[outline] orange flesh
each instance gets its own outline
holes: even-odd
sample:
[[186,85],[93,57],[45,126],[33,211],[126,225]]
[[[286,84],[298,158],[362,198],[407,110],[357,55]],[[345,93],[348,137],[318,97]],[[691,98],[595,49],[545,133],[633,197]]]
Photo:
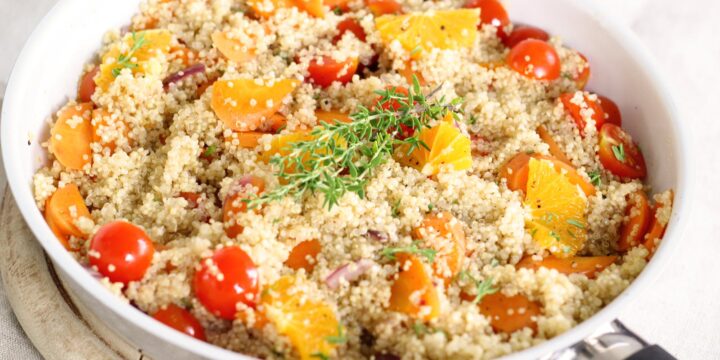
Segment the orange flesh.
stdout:
[[75,105],[66,105],[58,114],[58,118],[51,130],[50,143],[50,150],[61,164],[69,169],[76,170],[80,170],[87,164],[91,163],[92,152],[90,145],[93,140],[93,128],[91,123],[92,103],[82,103]]
[[180,44],[172,47],[169,54],[169,60],[177,60],[181,62],[184,66],[189,66],[197,62],[199,55],[193,50],[184,45]]
[[[296,245],[291,251],[285,263],[285,265],[294,270],[305,269],[306,273],[311,273],[315,266],[315,260],[322,249],[322,246],[318,240],[307,240]],[[314,259],[311,262],[310,259]]]
[[77,186],[73,184],[68,184],[54,192],[46,202],[45,211],[45,218],[48,224],[58,238],[68,250],[71,250],[67,241],[70,235],[84,239],[85,235],[74,223],[74,219],[81,217],[91,218],[88,208],[86,206]]
[[223,56],[232,61],[240,63],[250,60],[255,57],[255,49],[249,44],[244,44],[237,39],[230,38],[226,32],[216,32],[211,35],[213,44]]
[[483,296],[479,304],[480,312],[485,316],[489,318],[491,325],[495,332],[500,332],[509,334],[526,327],[531,328],[535,333],[537,330],[537,325],[534,319],[541,314],[541,308],[539,304],[529,300],[526,296],[519,294],[512,296],[507,296],[499,292]]
[[427,273],[423,264],[419,259],[414,256],[402,253],[397,256],[400,267],[398,275],[391,288],[391,293],[389,310],[399,312],[421,320],[428,321],[438,316],[440,306],[437,291],[433,285],[431,276]]
[[563,274],[583,274],[591,279],[595,278],[596,274],[600,272],[615,262],[618,256],[599,256],[581,257],[581,256],[565,258],[560,258],[553,256],[546,257],[539,261],[533,260],[532,255],[522,259],[516,266],[518,268],[526,268],[536,270],[542,267],[550,269],[554,269]]
[[315,114],[319,123],[326,122],[324,123],[332,124],[338,122],[349,123],[353,120],[348,116],[348,114],[337,111],[332,111],[316,110]]
[[520,190],[526,193],[527,182],[529,171],[529,162],[531,158],[547,160],[552,162],[554,166],[560,170],[568,179],[573,184],[579,186],[588,197],[594,195],[596,190],[594,186],[586,180],[576,171],[574,167],[555,158],[536,154],[529,155],[523,152],[521,152],[507,162],[500,168],[499,173],[500,178],[506,179],[508,188],[514,191]]
[[438,214],[428,214],[423,221],[420,226],[413,230],[413,237],[419,239],[424,239],[431,248],[437,251],[437,255],[433,264],[433,269],[436,276],[444,279],[447,284],[461,269],[465,258],[466,238],[461,223],[448,212],[443,212]]

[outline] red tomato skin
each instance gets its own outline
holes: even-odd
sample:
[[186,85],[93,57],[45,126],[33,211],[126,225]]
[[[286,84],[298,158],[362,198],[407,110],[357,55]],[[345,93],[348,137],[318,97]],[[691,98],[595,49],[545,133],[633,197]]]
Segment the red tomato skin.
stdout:
[[222,276],[221,281],[207,263],[207,259],[202,261],[200,270],[196,272],[193,281],[193,288],[198,299],[208,311],[223,319],[231,320],[235,318],[237,302],[241,302],[253,308],[259,299],[259,276],[255,265],[250,257],[243,250],[236,246],[228,246],[216,251],[210,260]]
[[544,41],[548,41],[550,37],[548,33],[541,29],[536,27],[525,25],[517,25],[510,34],[502,41],[508,48],[512,48],[516,45],[524,40],[529,39],[535,39]]
[[366,34],[363,27],[360,25],[356,19],[349,18],[342,21],[337,25],[338,33],[333,39],[333,44],[337,44],[341,40],[345,33],[349,31],[354,34],[357,39],[364,42],[366,39]]
[[96,267],[99,272],[113,282],[120,282],[126,284],[132,281],[137,281],[142,279],[151,264],[154,253],[154,245],[145,231],[130,223],[123,221],[114,221],[102,226],[93,237],[90,247],[93,254],[88,257],[91,265]]
[[152,315],[153,318],[170,327],[178,331],[202,341],[206,341],[204,329],[198,320],[188,311],[174,304],[170,304],[166,308],[158,310],[157,312]]
[[366,0],[366,4],[375,17],[388,14],[398,14],[402,13],[402,9],[401,5],[397,2],[393,0]]
[[497,29],[497,33],[500,38],[504,40],[507,36],[505,29],[510,23],[510,20],[507,12],[503,5],[498,0],[468,0],[465,4],[464,8],[480,8],[480,22],[477,27],[480,28],[485,24],[489,24],[495,26]]
[[315,59],[310,61],[308,68],[310,82],[323,88],[330,86],[335,81],[345,84],[351,81],[357,69],[358,63],[358,58],[349,58],[342,62],[336,62],[331,56],[323,56],[322,61]]
[[618,126],[622,126],[622,116],[620,110],[618,106],[615,102],[608,98],[602,95],[598,95],[599,102],[605,114],[605,123],[614,124]]
[[[403,105],[397,100],[392,99],[386,102],[380,106],[385,110],[389,110],[398,111]],[[401,86],[397,87],[389,86],[385,89],[390,90],[394,90],[395,94],[407,96],[409,92],[407,88]],[[381,96],[376,100],[378,101],[383,97]]]
[[[584,130],[586,126],[586,122],[581,113],[582,109],[580,106],[572,102],[574,95],[573,93],[565,93],[559,97],[565,108],[570,114],[579,130],[580,135],[584,137]],[[586,106],[594,111],[591,117],[595,121],[596,129],[599,131],[605,123],[605,112],[598,102],[591,99],[586,95],[583,95]]]
[[515,71],[529,78],[539,80],[556,80],[560,75],[561,63],[558,55],[554,48],[548,43],[544,41],[535,39],[526,39],[513,47],[509,53],[507,59],[507,64]]
[[100,70],[98,65],[91,70],[84,74],[80,81],[78,88],[78,102],[92,102],[91,98],[94,93],[96,89],[96,84],[94,78]]
[[[638,146],[633,142],[631,137],[618,126],[610,123],[603,125],[599,135],[599,155],[600,161],[604,168],[620,178],[627,179],[644,179],[647,174],[647,171],[644,157]],[[625,156],[625,160],[621,161],[615,157],[612,146],[618,146],[622,143]]]

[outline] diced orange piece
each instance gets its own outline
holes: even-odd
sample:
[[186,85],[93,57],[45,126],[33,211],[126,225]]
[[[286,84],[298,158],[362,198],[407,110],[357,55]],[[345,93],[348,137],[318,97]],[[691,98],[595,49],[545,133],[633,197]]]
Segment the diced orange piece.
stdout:
[[295,285],[299,279],[292,276],[284,276],[269,287],[263,294],[261,301],[266,317],[276,328],[280,334],[287,336],[293,346],[296,350],[301,360],[318,359],[318,354],[322,354],[327,357],[331,357],[337,344],[328,340],[334,336],[338,336],[340,332],[345,332],[332,309],[329,305],[322,301],[310,298],[303,292],[303,288]]
[[433,263],[433,267],[435,275],[444,279],[446,283],[456,275],[461,269],[465,258],[466,244],[466,238],[461,224],[453,215],[448,212],[428,214],[422,222],[421,225],[413,230],[413,236],[418,239],[424,239],[431,248],[437,251],[437,255]]
[[[170,50],[170,43],[172,39],[172,33],[167,30],[147,30],[125,35],[120,44],[114,44],[107,53],[103,55],[100,70],[100,74],[95,78],[96,85],[105,91],[115,79],[116,72],[121,71],[126,68],[131,70],[133,74],[152,74],[159,75],[161,68],[159,64],[150,60],[161,54],[168,55]],[[123,65],[119,61],[121,56],[130,56]],[[136,47],[136,50],[130,55],[130,50]]]
[[626,220],[620,229],[620,237],[617,246],[618,251],[625,251],[641,243],[650,225],[652,215],[647,196],[643,190],[640,190],[628,195],[628,201],[625,213]]
[[537,303],[530,300],[525,296],[521,294],[511,296],[507,296],[499,292],[483,296],[479,304],[480,312],[489,319],[492,327],[495,332],[500,332],[509,334],[526,327],[532,329],[534,333],[537,330],[537,326],[535,318],[541,314],[541,306]]
[[552,156],[558,160],[572,166],[572,162],[568,159],[564,152],[560,149],[559,145],[555,142],[551,135],[543,125],[540,125],[536,131],[540,138],[545,143],[549,146],[549,151]]
[[68,184],[54,192],[46,202],[44,217],[53,232],[68,250],[72,250],[67,242],[68,236],[73,236],[83,238],[86,236],[74,223],[75,219],[82,217],[91,218],[88,208],[86,206],[77,186],[73,184]]
[[[105,109],[95,109],[92,114],[93,142],[99,143],[113,151],[114,151],[117,145],[115,141],[104,141],[101,135],[103,131],[111,130],[116,128],[115,124],[122,129],[123,136],[127,137],[130,129],[125,122],[113,118],[112,114]],[[110,126],[111,122],[115,123],[114,126]]]
[[93,107],[92,103],[83,103],[79,104],[69,104],[59,111],[57,120],[51,130],[50,137],[50,144],[49,149],[63,166],[69,169],[76,170],[80,170],[87,164],[91,163],[92,153],[90,145],[93,140],[93,128],[91,122],[91,115]]
[[319,18],[324,18],[323,0],[294,0],[295,6],[313,16]]
[[[654,204],[653,213],[650,226],[648,232],[645,236],[643,244],[649,251],[648,258],[652,257],[660,241],[664,235],[669,220],[669,216],[663,215],[664,211],[668,215],[671,213],[674,193],[671,191],[667,204],[659,201]],[[671,208],[666,212],[665,207]]]
[[546,160],[552,162],[555,167],[566,176],[569,181],[573,184],[579,186],[588,197],[594,195],[596,191],[595,187],[591,183],[586,180],[576,171],[574,167],[555,158],[536,154],[529,155],[523,152],[521,152],[504,164],[499,171],[499,177],[506,179],[508,188],[514,191],[522,190],[525,194],[528,181],[528,166],[530,159]]
[[375,17],[378,17],[382,15],[394,14],[398,14],[402,13],[402,7],[397,1],[393,0],[366,0],[366,4]]
[[583,274],[591,279],[595,278],[596,274],[602,271],[615,262],[618,256],[589,256],[585,257],[581,256],[565,258],[560,258],[553,256],[546,257],[539,261],[534,260],[532,256],[527,256],[520,261],[516,266],[518,268],[526,268],[536,270],[542,267],[550,269],[554,269],[563,274]]
[[333,111],[315,110],[315,116],[317,117],[318,123],[324,123],[332,124],[338,122],[349,123],[353,121],[348,114],[337,111]]
[[398,262],[400,269],[396,279],[391,288],[391,293],[389,310],[403,313],[412,317],[428,321],[440,315],[440,306],[437,291],[433,285],[431,276],[427,273],[423,264],[417,257],[403,253],[397,255]]
[[250,198],[251,194],[260,195],[265,189],[265,181],[259,177],[253,176],[247,176],[238,180],[229,191],[223,205],[223,221],[225,225],[225,232],[228,237],[234,238],[243,232],[244,227],[237,223],[237,214],[247,211],[247,204],[244,200]]
[[264,84],[260,85],[251,79],[238,79],[234,80],[221,80],[214,82],[211,106],[216,115],[231,129],[237,131],[252,131],[258,129],[262,123],[271,117],[281,106],[283,101],[300,83],[296,80],[278,80],[271,84]]
[[244,44],[237,39],[231,38],[227,32],[214,32],[212,36],[213,45],[228,59],[237,63],[245,62],[255,57],[255,49],[253,44]]
[[233,134],[239,141],[239,146],[243,148],[252,149],[258,146],[259,140],[265,133],[253,131],[249,132],[238,132]]
[[400,146],[395,153],[395,157],[397,161],[404,165],[413,167],[428,176],[435,175],[443,171],[459,171],[469,169],[472,165],[471,146],[470,139],[460,132],[458,128],[453,125],[452,121],[452,117],[449,113],[447,118],[432,128],[425,128],[420,131],[419,138],[429,148],[421,147],[417,148],[408,155],[408,146]]
[[410,60],[406,62],[404,69],[399,71],[399,74],[403,76],[406,80],[409,85],[413,85],[413,74],[417,78],[420,85],[423,86],[426,84],[423,75],[418,71],[414,71],[412,68],[414,64],[414,60]]
[[[263,310],[258,309],[254,309],[250,311],[252,311],[254,316],[254,321],[252,325],[252,328],[259,330],[265,327],[269,322]],[[237,319],[238,319],[244,324],[248,325],[249,321],[248,317],[249,317],[245,311],[238,311],[236,314]]]
[[307,240],[296,245],[291,251],[285,263],[285,265],[294,270],[305,269],[306,273],[311,273],[315,266],[315,260],[322,249],[322,246],[318,240]]

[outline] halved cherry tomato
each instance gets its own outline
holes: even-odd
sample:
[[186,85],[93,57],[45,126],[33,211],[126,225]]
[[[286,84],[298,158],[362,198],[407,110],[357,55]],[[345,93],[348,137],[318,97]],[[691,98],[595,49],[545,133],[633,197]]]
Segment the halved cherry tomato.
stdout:
[[625,251],[641,243],[647,231],[651,221],[651,212],[647,196],[643,190],[640,190],[628,195],[628,201],[625,213],[625,219],[620,230],[620,237],[616,248],[620,251]]
[[202,260],[200,270],[196,272],[193,281],[193,289],[198,299],[208,311],[221,318],[231,320],[235,318],[237,303],[241,302],[253,308],[259,300],[259,275],[255,264],[245,251],[236,246],[229,246],[217,250],[211,258]]
[[583,116],[583,112],[589,109],[593,111],[591,118],[595,121],[596,129],[600,130],[605,122],[605,113],[599,103],[591,99],[587,95],[583,94],[584,106],[581,106],[573,102],[573,98],[575,97],[575,93],[565,93],[559,97],[565,108],[570,114],[577,126],[581,135],[584,136],[586,124],[585,118]]
[[667,225],[669,219],[659,218],[659,211],[664,211],[663,208],[668,207],[672,207],[674,193],[671,192],[668,204],[660,201],[656,202],[653,208],[653,213],[651,217],[651,222],[643,244],[648,250],[648,259],[653,255],[660,241],[664,235]]
[[400,4],[394,0],[366,0],[366,4],[375,17],[388,14],[397,14],[402,13],[402,8]]
[[539,28],[527,25],[518,25],[513,28],[513,30],[507,38],[503,39],[503,43],[509,48],[512,48],[519,43],[527,39],[535,39],[544,41],[548,41],[550,38],[549,34],[543,30]]
[[595,187],[581,176],[574,167],[552,157],[535,154],[529,155],[523,152],[521,152],[504,164],[500,169],[498,174],[500,178],[506,179],[508,189],[515,191],[521,190],[526,193],[527,184],[529,173],[529,162],[530,158],[541,159],[551,161],[555,167],[562,171],[570,183],[579,186],[588,197],[594,195],[596,191]]
[[315,266],[315,260],[322,249],[322,246],[318,240],[307,240],[296,245],[291,251],[285,263],[285,265],[294,270],[298,270],[301,268],[305,269],[306,273],[311,273]]
[[70,235],[81,238],[87,237],[74,223],[75,219],[81,217],[91,218],[89,211],[79,190],[75,184],[68,184],[58,189],[50,196],[46,202],[44,215],[49,227],[67,250],[72,251],[77,250],[70,247],[69,240]]
[[606,123],[614,124],[618,126],[622,126],[622,117],[619,108],[615,102],[610,99],[606,97],[601,95],[597,95],[600,104],[605,114],[604,119]]
[[314,59],[310,61],[308,68],[310,82],[324,88],[329,86],[336,81],[345,84],[351,80],[357,69],[358,63],[358,59],[355,57],[348,57],[345,61],[339,62],[335,61],[331,56],[323,56],[319,59]]
[[355,35],[357,39],[364,42],[366,39],[366,34],[363,28],[356,19],[348,18],[338,23],[337,27],[338,33],[333,39],[333,45],[340,41],[346,32],[350,32]]
[[97,268],[98,272],[107,277],[113,282],[120,282],[126,284],[132,281],[137,281],[143,278],[152,261],[154,253],[154,246],[151,240],[144,230],[130,223],[123,221],[114,221],[102,226],[92,238],[90,246],[89,263]]
[[[414,129],[411,127],[404,124],[400,124],[400,131],[396,134],[396,138],[402,140],[408,138],[414,134]],[[388,110],[399,111],[403,105],[400,101],[392,99],[380,105],[384,110]],[[407,88],[401,86],[397,87],[392,86],[388,86],[387,89],[389,90],[393,90],[395,94],[406,96],[410,93]],[[377,98],[377,102],[383,97],[381,96]],[[393,129],[389,129],[389,133],[395,130]]]
[[170,327],[187,335],[194,337],[199,340],[206,341],[204,329],[198,320],[188,311],[174,304],[171,304],[166,307],[157,311],[157,312],[152,315],[153,318]]
[[100,70],[99,66],[95,66],[94,68],[84,74],[81,79],[79,84],[78,91],[78,102],[91,102],[91,98],[94,93],[96,89],[96,84],[94,80],[95,77]]
[[223,221],[226,227],[225,230],[227,236],[233,238],[242,233],[244,229],[243,226],[237,223],[236,215],[247,210],[247,203],[242,200],[249,198],[251,191],[257,191],[257,195],[263,192],[265,188],[265,184],[264,180],[255,176],[246,176],[239,179],[233,186],[228,193],[223,206]]
[[512,69],[528,78],[539,80],[556,80],[560,75],[561,63],[558,55],[553,46],[544,41],[535,39],[526,39],[513,47],[509,53],[506,62]]
[[585,61],[585,65],[582,70],[574,79],[579,89],[584,89],[588,82],[591,74],[590,64],[587,58],[583,54],[579,53],[577,54]]
[[506,10],[500,1],[494,0],[468,0],[463,7],[468,8],[480,8],[480,22],[477,28],[481,28],[485,23],[496,27],[498,36],[502,39],[508,36],[505,30],[506,26],[510,24],[510,20]]
[[630,135],[623,131],[619,126],[612,124],[604,124],[600,131],[599,138],[599,155],[600,161],[604,168],[611,172],[618,177],[629,179],[644,179],[647,173],[645,160],[639,148],[633,141]]
[[553,256],[546,257],[539,261],[534,260],[531,255],[522,259],[516,266],[518,268],[526,268],[536,270],[541,267],[550,269],[554,269],[560,273],[567,274],[583,274],[591,279],[595,278],[596,274],[615,262],[618,256],[580,256],[564,258],[560,258]]
[[489,319],[492,327],[495,332],[500,332],[509,334],[526,327],[531,328],[533,332],[537,331],[536,319],[541,313],[541,306],[537,303],[528,299],[525,295],[519,294],[512,296],[505,295],[500,291],[483,296],[479,304],[480,312]]

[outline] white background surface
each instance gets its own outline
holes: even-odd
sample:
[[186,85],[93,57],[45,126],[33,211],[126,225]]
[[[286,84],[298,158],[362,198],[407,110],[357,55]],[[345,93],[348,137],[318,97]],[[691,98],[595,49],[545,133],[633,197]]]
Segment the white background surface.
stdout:
[[[627,22],[656,57],[670,84],[683,121],[693,134],[691,154],[696,163],[698,198],[694,200],[692,218],[683,240],[685,244],[669,264],[660,280],[637,298],[620,316],[620,320],[651,343],[658,343],[680,359],[720,359],[720,109],[720,22],[716,19],[720,12],[720,2],[713,0],[693,0],[680,2],[671,0],[595,0],[615,9],[616,14]],[[15,59],[27,37],[55,0],[0,0],[0,100]],[[24,335],[13,315],[0,284],[0,359],[37,359],[41,358]],[[6,182],[2,169],[0,169],[0,197]],[[54,66],[49,59],[47,66]]]

